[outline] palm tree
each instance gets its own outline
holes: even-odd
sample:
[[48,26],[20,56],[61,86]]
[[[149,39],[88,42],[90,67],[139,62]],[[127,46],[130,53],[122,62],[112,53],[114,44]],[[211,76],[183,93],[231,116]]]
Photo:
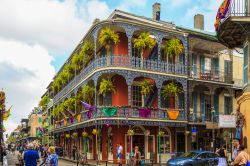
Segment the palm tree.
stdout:
[[83,87],[82,90],[82,94],[83,100],[87,102],[88,104],[92,104],[94,99],[95,90],[94,86],[91,86],[87,85]]
[[115,86],[114,86],[112,81],[111,78],[107,78],[109,79],[102,79],[102,81],[100,83],[99,91],[99,95],[103,95],[101,96],[105,97],[106,93],[111,92],[115,92]]
[[[174,82],[171,82],[163,86],[162,90],[161,94],[162,92],[162,96],[166,101],[169,97],[173,96],[177,99],[178,97],[179,94],[182,93],[182,89]],[[177,101],[176,99],[176,104],[177,102]]]
[[142,98],[142,107],[146,106],[145,105],[145,101],[143,100],[145,100],[145,96],[147,96],[152,90],[153,92],[153,86],[151,85],[149,80],[144,80],[140,83]]
[[143,32],[137,37],[139,38],[134,39],[133,44],[134,42],[134,47],[138,49],[140,53],[141,57],[141,68],[143,65],[143,58],[144,50],[147,49],[152,49],[156,44],[156,40],[150,37],[150,33],[148,32]]
[[183,52],[184,48],[183,45],[182,45],[180,40],[176,38],[173,38],[163,44],[161,48],[162,48],[164,56],[164,59],[166,59],[168,65],[169,57],[171,61],[175,58],[176,59],[175,57],[180,56]]
[[[107,57],[110,57],[111,53],[111,47],[118,43],[119,41],[119,35],[109,28],[104,28],[106,29],[102,29],[99,36],[99,43],[104,46],[107,52]],[[109,61],[106,62],[109,64]]]

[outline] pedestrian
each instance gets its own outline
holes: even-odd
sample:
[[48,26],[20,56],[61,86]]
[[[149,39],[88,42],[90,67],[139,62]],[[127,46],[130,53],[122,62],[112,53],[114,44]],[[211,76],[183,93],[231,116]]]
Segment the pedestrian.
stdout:
[[139,150],[139,148],[140,147],[136,146],[135,145],[134,152],[131,152],[130,157],[132,160],[132,165],[139,166],[140,164],[141,158],[141,154]]
[[239,140],[235,139],[234,139],[232,143],[233,144],[232,155],[232,160],[233,162],[238,155],[239,151],[239,145],[240,147],[239,142]]
[[37,166],[37,163],[40,162],[39,157],[39,156],[38,152],[34,150],[34,146],[33,143],[30,143],[28,146],[28,150],[24,153],[24,157],[23,158],[25,162],[25,166]]
[[76,160],[76,155],[77,147],[74,145],[72,149],[73,160]]
[[23,156],[23,151],[21,150],[20,149],[17,155],[18,161],[19,161],[19,165],[22,166],[24,165]]
[[216,152],[219,156],[219,164],[217,165],[222,166],[227,166],[227,154],[226,145],[223,145],[223,146],[216,151]]
[[48,151],[49,155],[47,159],[46,160],[46,166],[58,166],[58,156],[55,152],[55,148],[56,147],[53,146],[49,147]]
[[45,145],[42,149],[44,150],[42,150],[43,152],[41,157],[42,159],[42,164],[41,162],[40,166],[44,165],[48,156],[48,146],[46,143]]
[[244,145],[240,145],[239,148],[239,153],[237,157],[235,159],[231,164],[233,166],[246,166],[249,161],[249,155],[243,150],[245,150],[245,146]]
[[119,143],[118,142],[116,149],[116,153],[117,161],[119,165],[120,166],[122,166],[122,162],[121,159],[122,161],[122,156],[123,148],[121,144]]

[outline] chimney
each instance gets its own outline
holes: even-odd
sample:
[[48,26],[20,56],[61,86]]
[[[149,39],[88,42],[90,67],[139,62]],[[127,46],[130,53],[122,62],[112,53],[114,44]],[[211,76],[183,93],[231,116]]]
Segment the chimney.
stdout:
[[194,17],[194,29],[204,30],[204,15],[200,14],[196,14]]
[[160,19],[160,3],[156,3],[158,2],[154,3],[153,7],[152,5],[153,9],[153,20],[159,21]]

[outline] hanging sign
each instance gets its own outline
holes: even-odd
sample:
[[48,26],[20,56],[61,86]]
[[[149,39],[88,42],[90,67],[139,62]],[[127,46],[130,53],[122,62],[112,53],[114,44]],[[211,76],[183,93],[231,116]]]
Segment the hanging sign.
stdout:
[[219,127],[222,128],[236,128],[236,120],[235,115],[219,115]]

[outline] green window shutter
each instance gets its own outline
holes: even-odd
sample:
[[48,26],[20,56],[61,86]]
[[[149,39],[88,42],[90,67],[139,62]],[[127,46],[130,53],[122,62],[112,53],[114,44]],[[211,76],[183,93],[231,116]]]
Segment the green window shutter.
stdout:
[[180,93],[182,94],[179,94],[179,107],[180,109],[184,109],[184,93]]
[[39,137],[40,135],[40,133],[37,127],[36,130],[36,137]]
[[200,94],[200,107],[201,111],[200,109],[202,117],[202,121],[205,121],[205,103],[204,94]]
[[214,106],[215,112],[215,116],[218,116],[219,114],[219,95],[214,95]]
[[243,72],[243,80],[244,86],[248,84],[248,46],[249,48],[248,43],[244,48],[243,50],[244,56]]
[[219,58],[213,58],[212,63],[212,68],[214,72],[215,75],[219,75]]
[[205,57],[204,56],[200,56],[200,62],[201,68],[201,72],[204,73],[205,67]]
[[193,113],[196,120],[197,117],[197,92],[193,92],[192,96],[193,94]]
[[39,124],[40,123],[42,123],[42,118],[40,116],[38,119]]

